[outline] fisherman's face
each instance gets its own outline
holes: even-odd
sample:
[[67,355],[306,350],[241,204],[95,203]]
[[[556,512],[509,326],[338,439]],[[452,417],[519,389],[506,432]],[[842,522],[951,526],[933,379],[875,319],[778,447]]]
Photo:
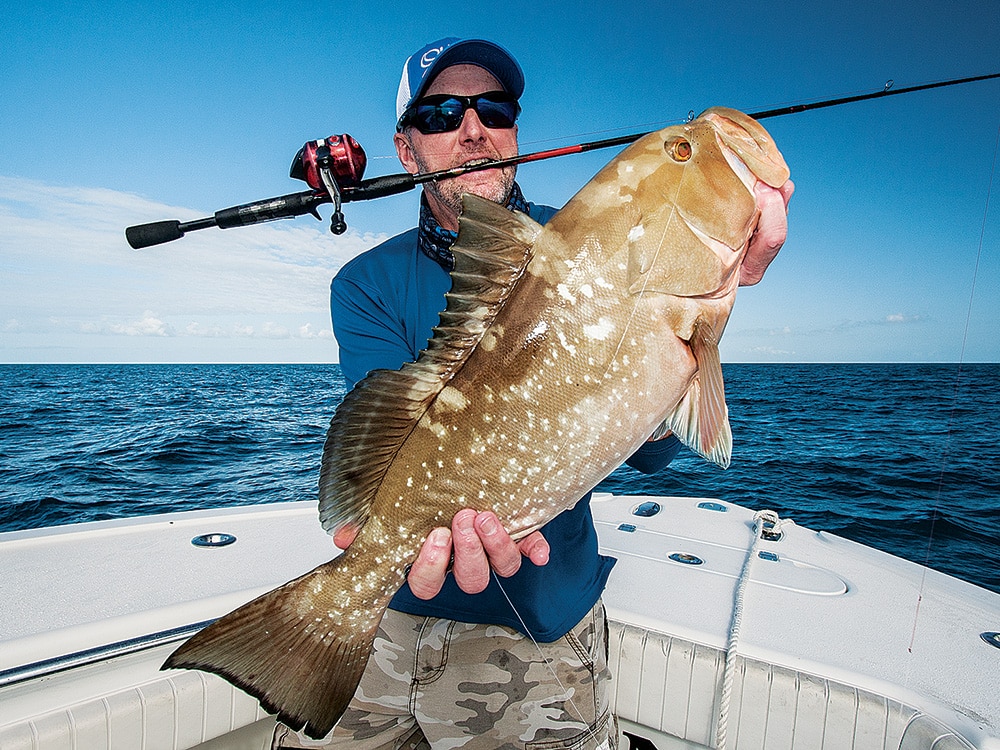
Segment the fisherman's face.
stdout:
[[[412,174],[436,171],[487,159],[509,158],[518,154],[517,128],[486,128],[473,108],[465,112],[460,128],[446,133],[424,134],[412,126],[394,136],[398,156],[405,169]],[[425,183],[424,190],[431,209],[439,223],[446,229],[457,230],[457,217],[461,209],[461,194],[472,193],[501,204],[507,203],[517,169],[512,166],[501,169],[480,170],[437,182]],[[461,64],[445,68],[432,82],[425,95],[444,94],[471,96],[491,91],[503,90],[502,85],[486,70],[475,65]]]

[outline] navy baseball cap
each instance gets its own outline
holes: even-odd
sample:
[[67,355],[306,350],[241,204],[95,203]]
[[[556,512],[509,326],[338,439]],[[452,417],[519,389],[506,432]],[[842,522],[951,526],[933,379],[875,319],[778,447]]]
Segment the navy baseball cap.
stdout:
[[447,67],[459,64],[472,64],[484,68],[498,80],[506,92],[519,99],[524,89],[524,78],[521,68],[509,52],[497,44],[482,39],[461,39],[454,37],[447,37],[426,45],[408,58],[404,64],[396,101],[397,122],[411,105],[422,96],[435,75]]

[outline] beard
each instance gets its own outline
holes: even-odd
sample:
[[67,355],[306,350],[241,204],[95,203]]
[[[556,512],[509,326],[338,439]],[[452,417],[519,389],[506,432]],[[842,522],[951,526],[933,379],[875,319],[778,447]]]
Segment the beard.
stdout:
[[[491,178],[486,181],[477,181],[473,184],[468,184],[460,177],[432,181],[424,184],[424,189],[457,214],[461,214],[462,206],[461,196],[465,193],[471,193],[501,205],[506,205],[511,193],[516,173],[516,165],[497,170],[484,170],[477,175]],[[461,159],[453,166],[458,166],[486,158],[499,159],[500,155],[492,156],[484,156],[480,154],[474,159]],[[421,174],[431,171],[422,158],[414,152],[414,156]]]

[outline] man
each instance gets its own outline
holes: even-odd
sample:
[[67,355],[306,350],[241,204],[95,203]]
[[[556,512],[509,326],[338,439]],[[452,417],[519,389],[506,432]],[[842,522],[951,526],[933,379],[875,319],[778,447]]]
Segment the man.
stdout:
[[[274,747],[470,747],[608,748],[617,746],[617,729],[608,705],[605,622],[600,596],[614,560],[599,556],[588,496],[541,529],[515,544],[492,511],[459,510],[449,527],[433,530],[383,620],[368,667],[352,703],[325,743],[308,742],[279,726]],[[424,186],[418,227],[386,242],[346,264],[331,284],[331,308],[343,372],[350,387],[374,368],[396,369],[417,357],[431,335],[451,285],[452,247],[464,192],[477,194],[545,223],[556,210],[526,202],[510,168],[477,171]],[[418,51],[405,62],[397,99],[396,153],[408,173],[423,173],[517,154],[517,101],[525,88],[522,70],[508,52],[488,41],[445,38]],[[757,199],[763,213],[759,235],[741,271],[741,281],[756,284],[783,241],[789,184],[782,192],[763,189]],[[673,435],[648,441],[628,462],[643,472],[666,466],[680,447]],[[346,549],[357,530],[346,526],[335,533],[334,543]]]

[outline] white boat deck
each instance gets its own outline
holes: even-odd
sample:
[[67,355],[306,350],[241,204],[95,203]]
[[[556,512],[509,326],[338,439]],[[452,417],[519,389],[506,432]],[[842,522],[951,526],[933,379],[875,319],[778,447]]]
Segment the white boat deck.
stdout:
[[[252,699],[210,674],[157,670],[164,657],[195,627],[331,558],[335,548],[317,522],[314,502],[202,511],[0,534],[0,730],[1,748],[186,747],[262,746],[268,720]],[[779,541],[761,541],[746,589],[729,720],[730,748],[1000,748],[1000,649],[987,643],[981,634],[1000,630],[1000,595],[829,534],[787,524]],[[612,663],[616,672],[616,708],[626,730],[649,739],[660,749],[714,746],[724,664],[737,582],[752,540],[753,512],[738,506],[696,499],[597,496],[593,505],[603,550],[618,559],[605,598],[612,622]],[[194,536],[231,534],[237,541],[221,547],[195,547]],[[649,500],[662,508],[653,516],[635,516],[632,510]]]

